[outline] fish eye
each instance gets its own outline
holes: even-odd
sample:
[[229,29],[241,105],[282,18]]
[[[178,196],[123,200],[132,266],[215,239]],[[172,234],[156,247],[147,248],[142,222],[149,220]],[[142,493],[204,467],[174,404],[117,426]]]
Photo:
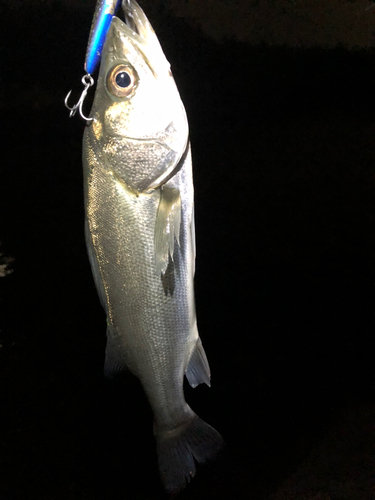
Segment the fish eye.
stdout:
[[135,71],[130,67],[123,64],[120,64],[111,69],[108,74],[107,79],[107,88],[114,96],[119,97],[125,97],[129,96],[136,87],[137,79]]
[[116,83],[118,87],[122,88],[126,88],[130,86],[131,82],[131,78],[129,74],[125,71],[120,71],[122,72],[117,73],[115,80]]

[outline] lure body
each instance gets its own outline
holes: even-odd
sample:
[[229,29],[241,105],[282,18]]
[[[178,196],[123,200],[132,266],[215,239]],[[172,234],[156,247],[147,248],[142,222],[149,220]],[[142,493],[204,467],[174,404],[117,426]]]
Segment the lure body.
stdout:
[[112,19],[116,12],[122,0],[99,0],[96,7],[90,33],[86,55],[84,69],[89,74],[93,74],[97,67],[100,60],[104,42],[106,38]]

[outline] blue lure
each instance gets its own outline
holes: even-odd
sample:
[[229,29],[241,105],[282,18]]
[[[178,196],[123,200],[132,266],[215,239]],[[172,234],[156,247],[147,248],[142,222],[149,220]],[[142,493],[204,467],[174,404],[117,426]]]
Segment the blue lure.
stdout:
[[84,69],[89,74],[93,74],[99,63],[101,56],[103,45],[113,17],[115,14],[122,0],[98,0],[95,11],[90,33],[86,55]]
[[89,38],[86,54],[84,66],[86,73],[83,77],[82,81],[84,88],[77,103],[71,107],[68,103],[71,91],[67,95],[65,99],[65,105],[70,111],[70,116],[74,116],[78,109],[82,118],[88,122],[92,121],[92,118],[86,117],[83,112],[82,107],[85,98],[89,89],[94,83],[92,76],[99,64],[103,47],[112,19],[116,12],[122,0],[98,0],[97,3],[91,28]]

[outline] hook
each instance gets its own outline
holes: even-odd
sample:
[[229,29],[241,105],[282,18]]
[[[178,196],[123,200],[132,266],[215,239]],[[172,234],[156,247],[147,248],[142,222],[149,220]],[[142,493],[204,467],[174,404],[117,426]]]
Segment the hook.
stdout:
[[70,117],[74,116],[77,110],[78,109],[81,116],[84,120],[92,122],[93,118],[86,117],[83,112],[82,107],[84,101],[88,92],[88,89],[94,84],[94,80],[90,74],[85,74],[81,80],[84,86],[84,88],[79,99],[77,103],[71,107],[68,104],[68,100],[70,96],[72,91],[69,91],[64,101],[66,109],[67,107],[70,111]]

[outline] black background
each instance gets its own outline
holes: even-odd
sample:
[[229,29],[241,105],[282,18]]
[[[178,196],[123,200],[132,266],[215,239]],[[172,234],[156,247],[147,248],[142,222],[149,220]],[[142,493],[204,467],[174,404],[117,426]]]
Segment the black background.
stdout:
[[[227,446],[220,460],[201,469],[181,498],[252,498],[258,500],[332,500],[371,499],[375,498],[374,464],[374,247],[375,181],[374,114],[375,50],[357,51],[251,46],[230,39],[218,45],[167,12],[153,10],[152,22],[168,58],[188,114],[194,165],[197,245],[196,296],[199,329],[212,369],[212,388],[185,389],[191,407],[223,435]],[[0,500],[156,499],[165,497],[158,480],[151,412],[137,381],[129,375],[113,383],[102,378],[105,343],[105,318],[95,292],[84,244],[81,145],[84,122],[79,118],[70,119],[62,101],[71,87],[78,96],[91,13],[71,12],[56,2],[37,8],[11,9],[1,6],[1,167],[0,200],[2,252],[14,258],[13,273],[1,279],[0,420]]]

